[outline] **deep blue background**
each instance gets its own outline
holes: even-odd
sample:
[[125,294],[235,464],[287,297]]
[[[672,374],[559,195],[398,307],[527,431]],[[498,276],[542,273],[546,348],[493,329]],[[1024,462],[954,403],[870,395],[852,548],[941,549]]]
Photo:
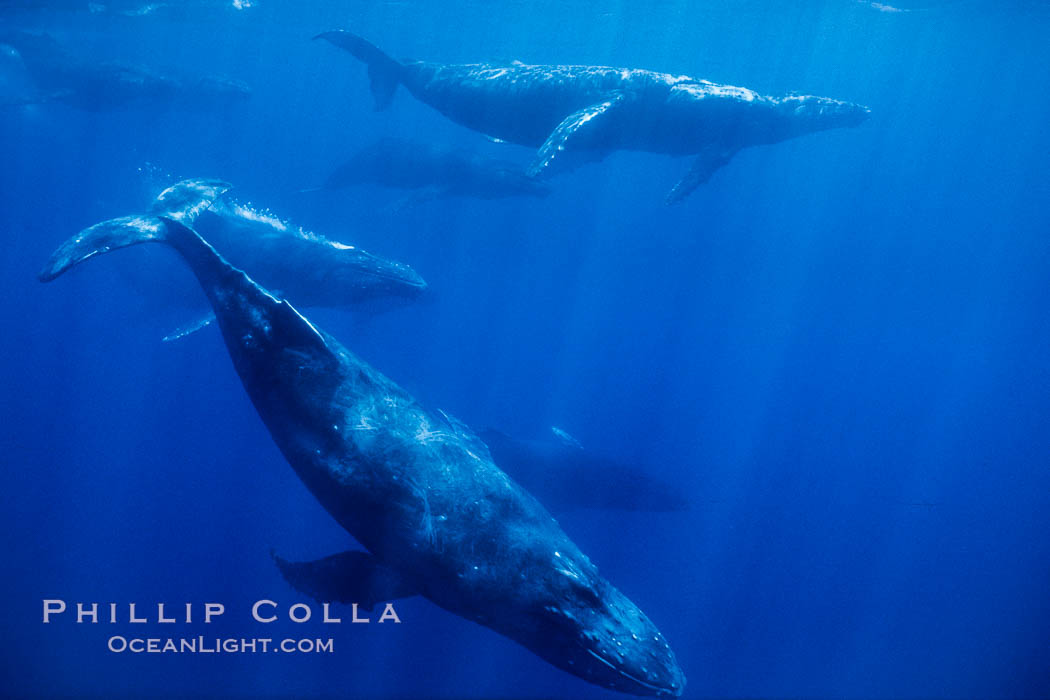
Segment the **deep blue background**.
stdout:
[[[0,20],[48,30],[77,51],[184,73],[225,72],[254,86],[252,100],[226,113],[159,114],[145,107],[95,115],[52,104],[0,112],[0,275],[5,282],[0,360],[0,547],[5,563],[0,681],[9,694],[246,695],[616,697],[552,668],[512,642],[418,600],[400,602],[401,626],[256,625],[246,612],[254,599],[301,600],[280,578],[267,552],[308,559],[347,549],[353,544],[296,480],[253,410],[213,328],[175,344],[158,341],[182,319],[146,283],[157,251],[123,250],[42,287],[34,275],[60,241],[98,220],[142,210],[156,189],[142,170],[232,180],[241,196],[298,223],[416,267],[436,291],[434,302],[366,319],[344,311],[308,310],[310,317],[416,395],[470,423],[533,438],[558,424],[591,449],[631,462],[679,486],[696,506],[674,515],[579,512],[559,518],[569,535],[666,633],[688,677],[687,696],[1010,697],[1050,696],[1050,213],[1050,89],[1050,7],[1038,2],[911,2],[894,12],[864,2],[483,2],[297,3],[259,0],[257,7],[131,17],[69,12],[17,12]],[[626,152],[558,179],[546,200],[441,200],[395,210],[401,193],[373,188],[302,196],[345,156],[380,135],[421,135],[526,163],[528,149],[490,144],[401,93],[387,112],[373,113],[364,69],[347,55],[308,37],[336,26],[351,28],[396,55],[452,62],[495,59],[625,65],[689,74],[773,94],[797,90],[865,103],[873,117],[862,126],[744,152],[678,208],[661,202],[689,162]],[[104,640],[129,626],[40,624],[41,599],[225,604],[222,624],[144,628],[151,636],[335,636],[335,655],[113,655]],[[161,278],[168,296],[196,294],[188,274]]]

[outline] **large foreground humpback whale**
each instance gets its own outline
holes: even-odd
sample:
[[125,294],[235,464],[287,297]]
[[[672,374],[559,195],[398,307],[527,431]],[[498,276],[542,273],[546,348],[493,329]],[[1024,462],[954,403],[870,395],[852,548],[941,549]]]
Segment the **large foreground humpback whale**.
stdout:
[[192,204],[161,217],[146,215],[103,222],[78,234],[72,246],[47,263],[39,278],[50,281],[80,261],[109,250],[150,241],[168,243],[186,260],[215,310],[229,354],[247,392],[282,453],[319,502],[368,552],[353,552],[298,566],[298,576],[314,583],[314,591],[338,584],[352,601],[357,590],[370,599],[388,599],[418,593],[447,610],[504,634],[559,668],[595,684],[642,696],[679,696],[686,681],[672,651],[653,623],[607,580],[566,535],[546,510],[493,463],[485,446],[470,430],[448,415],[428,411],[410,395],[307,320],[287,302],[272,295],[226,261],[193,230],[183,225],[202,204]]
[[644,70],[600,66],[503,64],[445,64],[417,61],[398,62],[367,41],[347,31],[330,31],[318,35],[366,63],[377,110],[387,107],[401,84],[416,98],[458,123],[494,138],[540,149],[529,173],[536,176],[567,160],[566,152],[599,159],[612,150],[631,150],[696,157],[690,170],[667,196],[668,203],[678,202],[729,161],[737,151],[749,146],[774,143],[807,133],[860,124],[869,114],[867,107],[824,97],[801,95],[767,97],[745,88],[717,84],[699,79]]

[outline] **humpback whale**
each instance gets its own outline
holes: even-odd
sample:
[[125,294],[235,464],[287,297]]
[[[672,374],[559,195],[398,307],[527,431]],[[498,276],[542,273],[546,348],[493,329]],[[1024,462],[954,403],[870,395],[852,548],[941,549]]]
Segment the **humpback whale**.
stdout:
[[425,282],[411,266],[381,258],[357,247],[293,225],[267,212],[258,210],[231,197],[227,191],[229,185],[220,181],[204,179],[192,179],[179,182],[163,191],[152,205],[150,214],[182,217],[182,223],[190,224],[234,266],[248,271],[267,288],[294,299],[302,306],[340,307],[381,300],[385,303],[416,300],[428,288]]
[[160,12],[169,15],[173,14],[199,17],[202,12],[208,10],[241,10],[250,8],[253,4],[252,0],[180,0],[176,2],[166,2],[143,0],[108,0],[104,2],[95,2],[91,0],[5,0],[0,6],[0,14],[24,11],[38,12],[47,11],[58,11],[99,15],[111,15],[127,17],[145,17]]
[[598,160],[615,149],[695,156],[691,168],[666,197],[669,204],[681,201],[744,147],[774,143],[812,132],[860,124],[870,113],[866,107],[825,97],[805,95],[764,96],[746,88],[717,84],[706,80],[645,70],[583,65],[532,65],[515,63],[444,64],[420,61],[397,61],[366,40],[342,29],[317,35],[366,63],[377,110],[388,107],[399,85],[453,121],[495,139],[540,149],[528,172],[534,176],[571,164],[570,154]]
[[490,428],[477,433],[492,455],[495,462],[550,510],[557,512],[580,508],[611,509],[632,511],[670,512],[689,509],[689,503],[673,485],[662,481],[635,466],[591,453],[565,432],[552,427],[555,439],[529,440],[512,437],[498,430]]
[[[296,299],[303,306],[338,307],[367,305],[372,311],[416,300],[427,291],[427,283],[408,265],[379,257],[359,248],[292,225],[267,212],[259,211],[232,198],[228,193],[231,185],[218,180],[191,179],[181,181],[161,192],[151,206],[149,214],[169,217],[190,225],[237,267],[248,270],[269,288]],[[78,234],[54,251],[52,265],[63,266],[71,257],[82,253],[85,243]],[[211,323],[214,317],[211,313],[167,335],[166,340],[181,338]]]
[[35,84],[35,93],[4,98],[2,103],[7,105],[58,102],[89,111],[100,111],[116,109],[144,101],[173,108],[223,108],[250,96],[250,89],[241,82],[219,75],[204,76],[192,79],[180,79],[160,74],[144,67],[82,59],[68,53],[51,35],[17,31],[0,33],[0,45],[9,46],[17,52],[25,69]]
[[185,222],[209,204],[203,200],[168,210],[164,216],[142,215],[107,221],[84,230],[39,273],[41,281],[50,281],[74,265],[100,253],[145,242],[162,242],[174,248],[189,265],[214,309],[230,357],[253,404],[285,458],[321,505],[366,549],[297,565],[295,573],[303,588],[343,599],[385,600],[417,593],[447,610],[511,638],[550,663],[586,681],[623,692],[647,696],[679,696],[686,678],[663,636],[642,611],[600,574],[540,504],[496,466],[484,444],[464,425],[445,413],[428,411],[416,399],[305,318],[289,302],[272,294],[227,262]]
[[386,187],[416,190],[423,195],[438,196],[464,196],[489,199],[526,195],[540,197],[546,196],[550,190],[548,185],[526,175],[523,169],[512,164],[486,158],[468,151],[401,138],[384,138],[361,149],[329,175],[319,190],[335,190],[354,185],[374,184]]

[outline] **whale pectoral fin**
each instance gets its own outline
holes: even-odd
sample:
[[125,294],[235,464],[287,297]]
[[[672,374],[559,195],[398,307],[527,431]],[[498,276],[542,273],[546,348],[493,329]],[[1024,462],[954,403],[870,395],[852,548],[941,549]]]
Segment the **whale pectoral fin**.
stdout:
[[309,562],[291,562],[271,553],[283,577],[295,590],[320,602],[356,603],[365,610],[370,610],[378,603],[417,595],[416,591],[404,581],[397,572],[381,564],[367,552],[350,550]]
[[551,431],[560,444],[579,450],[583,450],[582,444],[573,436],[566,431],[555,426],[551,426]]
[[712,147],[697,155],[689,171],[674,187],[666,197],[666,204],[675,204],[681,202],[695,189],[708,181],[714,172],[728,163],[735,154],[737,149],[717,147]]
[[212,324],[216,319],[214,311],[212,311],[190,323],[179,327],[161,339],[164,342],[169,342],[181,339],[198,331]]
[[595,133],[608,118],[608,113],[627,100],[623,92],[617,92],[604,101],[586,107],[567,116],[555,129],[540,148],[536,158],[527,170],[529,176],[534,177],[547,170],[572,143],[584,140],[587,135]]

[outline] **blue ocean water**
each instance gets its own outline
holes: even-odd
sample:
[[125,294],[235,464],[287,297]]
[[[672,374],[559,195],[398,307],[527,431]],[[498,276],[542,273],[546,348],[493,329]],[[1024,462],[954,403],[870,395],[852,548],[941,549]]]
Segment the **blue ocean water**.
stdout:
[[[686,697],[1050,697],[1050,324],[1049,5],[1041,2],[758,2],[258,2],[241,9],[216,1],[124,13],[134,6],[26,3],[0,11],[0,28],[48,32],[76,54],[186,76],[223,73],[252,87],[251,98],[227,108],[83,110],[57,102],[0,107],[0,274],[6,283],[0,413],[4,575],[3,691],[9,696],[616,697],[557,670],[515,643],[417,598],[398,602],[399,624],[323,625],[284,619],[288,605],[306,600],[283,581],[268,553],[313,560],[354,546],[298,480],[255,413],[214,327],[169,344],[159,339],[189,318],[179,300],[199,296],[190,275],[171,271],[157,251],[120,250],[42,286],[35,275],[60,242],[97,221],[140,211],[172,177],[222,177],[243,199],[306,227],[415,267],[431,286],[432,299],[381,314],[308,308],[307,316],[420,399],[475,426],[537,439],[557,425],[591,449],[674,485],[693,507],[670,513],[585,509],[558,515],[565,532],[665,633],[688,679]],[[764,94],[810,93],[863,103],[873,111],[865,124],[744,151],[679,206],[662,204],[688,160],[622,152],[554,179],[546,199],[439,198],[403,205],[403,192],[371,186],[305,194],[351,152],[383,135],[420,137],[527,164],[531,149],[486,141],[401,92],[387,111],[375,112],[363,65],[311,36],[332,28],[350,28],[395,55],[447,62],[496,60],[643,67],[745,86]],[[333,654],[131,654],[106,651],[113,634],[333,637]],[[228,612],[211,625],[41,623],[43,599],[141,605],[222,602]],[[278,601],[282,620],[262,627],[247,613],[260,598]],[[21,79],[2,56],[8,83]]]

